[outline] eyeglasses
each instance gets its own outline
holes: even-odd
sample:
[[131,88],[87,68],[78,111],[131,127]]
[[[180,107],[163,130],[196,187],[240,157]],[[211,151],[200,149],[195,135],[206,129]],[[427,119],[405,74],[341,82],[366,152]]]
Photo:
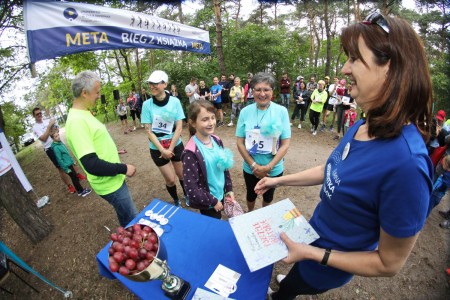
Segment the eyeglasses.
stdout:
[[369,24],[367,25],[375,24],[379,26],[384,31],[389,34],[389,27],[387,22],[385,18],[380,12],[381,11],[377,10],[368,15],[362,22],[364,24]]
[[42,116],[42,112],[38,112],[40,113],[36,113],[35,116]]
[[273,89],[271,88],[260,88],[252,90],[256,93],[263,93],[261,92],[267,93],[271,92]]
[[157,83],[149,82],[147,83],[151,86],[156,86],[164,82],[162,81]]

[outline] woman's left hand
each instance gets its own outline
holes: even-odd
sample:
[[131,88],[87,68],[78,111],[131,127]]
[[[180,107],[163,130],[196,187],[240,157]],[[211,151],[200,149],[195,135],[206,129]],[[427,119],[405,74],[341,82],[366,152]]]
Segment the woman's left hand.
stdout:
[[280,235],[281,240],[285,243],[288,249],[288,256],[282,260],[283,262],[288,263],[292,263],[304,260],[307,258],[306,254],[314,247],[306,244],[297,243],[293,241],[283,232]]

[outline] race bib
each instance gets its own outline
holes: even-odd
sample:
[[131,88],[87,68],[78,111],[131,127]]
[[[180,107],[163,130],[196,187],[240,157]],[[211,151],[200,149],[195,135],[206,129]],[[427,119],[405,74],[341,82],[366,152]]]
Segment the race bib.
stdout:
[[330,105],[334,105],[338,103],[338,100],[335,98],[334,97],[330,97],[329,99],[329,103]]
[[245,145],[247,150],[251,155],[256,154],[265,154],[272,153],[273,141],[275,140],[271,137],[268,137],[261,135],[260,130],[261,129],[255,128],[251,130],[246,132]]
[[342,103],[345,105],[349,105],[350,101],[350,97],[346,96],[343,96],[342,99]]
[[173,131],[174,123],[173,121],[169,122],[164,120],[163,118],[158,115],[153,116],[152,129],[153,132],[170,134]]

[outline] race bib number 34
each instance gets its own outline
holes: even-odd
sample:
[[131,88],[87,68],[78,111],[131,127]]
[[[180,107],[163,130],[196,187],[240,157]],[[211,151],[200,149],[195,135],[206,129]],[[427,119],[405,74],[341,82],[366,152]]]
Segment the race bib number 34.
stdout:
[[174,125],[174,124],[173,120],[172,122],[165,121],[164,119],[157,115],[155,115],[153,119],[152,126],[152,130],[153,132],[164,133],[168,134],[172,133]]

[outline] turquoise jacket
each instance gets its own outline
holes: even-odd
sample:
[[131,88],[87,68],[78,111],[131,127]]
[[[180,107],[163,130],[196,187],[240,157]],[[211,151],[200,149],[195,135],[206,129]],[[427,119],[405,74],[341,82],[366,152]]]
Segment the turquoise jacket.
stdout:
[[61,142],[59,142],[53,141],[51,147],[54,152],[55,155],[59,166],[63,169],[65,173],[69,173],[70,171],[69,167],[73,165],[75,163],[74,162],[67,149],[65,145]]

